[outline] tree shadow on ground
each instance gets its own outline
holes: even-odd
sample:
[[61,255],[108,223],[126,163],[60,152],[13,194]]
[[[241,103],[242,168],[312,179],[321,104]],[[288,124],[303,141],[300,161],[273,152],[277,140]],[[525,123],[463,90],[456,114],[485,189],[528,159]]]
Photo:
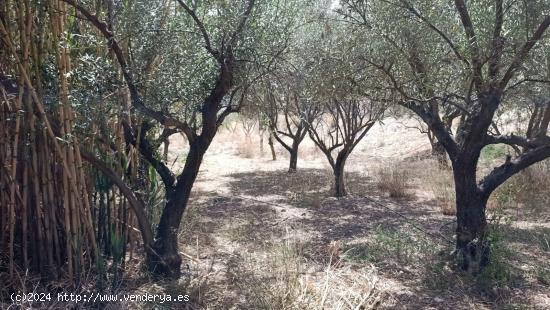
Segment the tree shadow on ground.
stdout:
[[252,201],[236,196],[231,197],[227,196],[221,196],[213,192],[206,195],[203,193],[200,201],[193,201],[188,209],[182,225],[182,234],[179,239],[186,244],[194,244],[196,241],[202,245],[210,246],[215,245],[216,241],[215,235],[222,235],[230,241],[244,243],[258,243],[261,245],[280,235],[279,229],[272,229],[278,218],[275,212],[270,206],[258,201]]
[[520,260],[522,262],[528,262],[532,264],[541,265],[539,266],[547,265],[550,260],[550,227],[539,226],[525,227],[517,227],[513,225],[502,225],[501,232],[505,241],[513,246],[517,249],[518,255],[522,256]]
[[327,171],[319,169],[303,169],[295,173],[290,173],[279,171],[242,173],[232,174],[233,181],[230,185],[231,190],[236,196],[243,195],[259,198],[265,197],[271,203],[303,208],[313,215],[299,220],[300,224],[304,225],[310,229],[321,233],[321,242],[328,243],[334,240],[353,238],[366,235],[368,231],[380,226],[387,227],[398,227],[408,222],[415,222],[429,233],[439,234],[440,228],[449,222],[449,217],[434,217],[433,214],[438,212],[435,207],[424,202],[420,203],[413,200],[395,200],[385,196],[377,188],[372,178],[358,173],[348,173],[347,180],[350,195],[339,199],[330,196],[330,175]]
[[[332,244],[336,242],[340,248],[335,254],[344,256],[346,247],[357,246],[356,240],[368,244],[383,231],[398,231],[407,233],[412,236],[407,242],[412,243],[418,256],[413,263],[396,260],[394,253],[389,250],[377,264],[384,276],[397,280],[406,286],[409,290],[392,294],[394,306],[389,305],[385,308],[400,309],[416,309],[421,308],[446,309],[451,305],[457,309],[468,309],[475,303],[490,304],[505,295],[491,296],[480,294],[474,289],[455,286],[455,282],[462,282],[462,278],[445,268],[446,261],[444,253],[449,253],[453,249],[454,216],[443,216],[434,201],[420,201],[412,198],[396,200],[388,197],[378,190],[374,180],[368,176],[358,173],[348,173],[347,182],[350,196],[338,199],[330,197],[330,186],[332,179],[330,172],[320,169],[302,169],[295,173],[289,173],[282,171],[265,171],[231,174],[232,180],[229,185],[234,197],[245,198],[238,201],[243,212],[258,202],[251,202],[247,197],[262,201],[273,208],[261,208],[255,218],[264,218],[249,234],[262,234],[257,230],[276,225],[279,217],[273,215],[288,209],[302,209],[307,215],[286,222],[313,233],[309,241],[308,251],[303,255],[321,265],[333,260],[334,249]],[[392,247],[407,247],[397,241],[381,236]],[[524,237],[525,242],[533,241],[531,237]],[[229,212],[224,207],[217,212]],[[518,297],[515,301],[522,303],[522,299]],[[372,263],[367,260],[361,263]],[[238,205],[234,211],[238,213]],[[421,242],[425,243],[421,246],[417,246]]]

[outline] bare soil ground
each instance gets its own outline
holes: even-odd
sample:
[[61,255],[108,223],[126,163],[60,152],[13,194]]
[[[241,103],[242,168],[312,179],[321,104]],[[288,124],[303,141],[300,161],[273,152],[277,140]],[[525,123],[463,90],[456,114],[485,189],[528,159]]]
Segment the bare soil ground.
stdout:
[[[429,153],[429,143],[423,134],[391,120],[383,127],[377,126],[356,149],[347,166],[347,184],[350,196],[340,199],[330,197],[332,176],[324,157],[307,140],[301,150],[298,172],[289,174],[287,170],[288,160],[281,147],[277,147],[279,159],[271,160],[267,142],[261,153],[258,137],[244,137],[240,130],[222,129],[207,154],[182,226],[181,247],[187,270],[185,280],[157,288],[165,292],[184,292],[192,294],[193,301],[199,308],[220,309],[364,309],[371,307],[385,309],[550,309],[550,245],[550,208],[543,208],[535,213],[523,211],[530,206],[520,206],[514,209],[491,211],[491,217],[507,247],[494,251],[500,262],[486,277],[488,284],[453,273],[447,258],[452,249],[454,216],[441,214],[441,206],[429,184],[443,172],[425,155]],[[390,198],[377,184],[377,170],[388,166],[394,169],[407,171],[407,196],[399,199]],[[179,137],[171,142],[170,162],[175,166],[181,165],[186,143]],[[135,290],[151,290],[147,283]]]

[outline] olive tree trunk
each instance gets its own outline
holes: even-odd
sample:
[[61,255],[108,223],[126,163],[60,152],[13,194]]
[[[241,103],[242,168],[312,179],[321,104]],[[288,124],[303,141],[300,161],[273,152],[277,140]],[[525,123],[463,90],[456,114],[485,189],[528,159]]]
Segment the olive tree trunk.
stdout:
[[181,266],[182,260],[179,254],[178,247],[178,234],[181,221],[185,210],[189,200],[192,188],[198,174],[199,170],[206,148],[201,145],[191,145],[186,161],[183,172],[178,178],[177,183],[173,190],[166,193],[167,202],[161,216],[158,226],[153,246],[154,254],[149,256],[147,260],[148,269],[155,274],[158,274],[169,277],[178,277],[181,272]]
[[340,151],[332,167],[333,168],[334,182],[334,197],[343,197],[347,195],[347,192],[345,182],[345,170],[344,170],[348,155],[348,149],[344,149]]
[[292,144],[291,148],[289,151],[290,156],[289,167],[289,172],[296,172],[297,168],[298,157],[299,149],[299,143],[301,142],[297,142],[295,139]]
[[475,166],[471,162],[466,164],[458,162],[453,165],[453,170],[455,185],[457,219],[456,238],[456,250],[459,268],[471,274],[476,274],[489,263],[489,247],[486,241],[487,225],[485,210],[488,198],[487,194],[480,191],[476,181],[476,173]]
[[270,149],[272,157],[272,160],[275,161],[277,160],[276,152],[274,146],[272,135],[271,131],[268,138],[268,142]]

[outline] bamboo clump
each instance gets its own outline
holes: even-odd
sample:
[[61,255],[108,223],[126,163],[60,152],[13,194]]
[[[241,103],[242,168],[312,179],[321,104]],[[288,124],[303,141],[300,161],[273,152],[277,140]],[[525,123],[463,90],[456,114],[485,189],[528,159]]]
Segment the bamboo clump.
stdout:
[[[73,64],[78,55],[71,47],[70,29],[80,21],[70,17],[74,12],[61,0],[50,0],[38,3],[30,0],[13,1],[0,1],[0,270],[0,281],[13,288],[24,286],[21,278],[28,273],[38,275],[42,281],[67,281],[73,285],[79,285],[80,280],[91,271],[96,271],[102,280],[107,277],[105,273],[110,270],[115,281],[125,265],[128,254],[131,258],[135,248],[127,246],[138,241],[137,222],[128,202],[117,187],[101,173],[82,160],[81,147],[90,150],[108,164],[113,171],[139,192],[146,193],[148,186],[148,167],[140,158],[136,148],[126,142],[123,123],[138,124],[142,121],[135,118],[129,110],[130,105],[127,90],[121,86],[110,99],[109,104],[115,104],[114,113],[90,124],[85,133],[75,130],[75,124],[83,121],[71,95]],[[55,68],[55,77],[47,76],[43,69],[48,64]],[[95,50],[104,57],[110,57],[107,48]]]
[[[2,39],[2,62],[11,64],[2,70],[2,79],[0,113],[0,160],[2,164],[0,172],[0,218],[2,225],[0,232],[0,252],[8,254],[0,256],[0,272],[6,269],[10,279],[15,280],[18,274],[23,274],[30,270],[47,279],[57,279],[66,275],[71,282],[85,271],[85,265],[96,260],[98,254],[88,192],[90,185],[86,181],[85,170],[79,153],[78,142],[73,132],[75,114],[68,99],[68,73],[70,69],[70,60],[66,46],[63,41],[66,18],[66,9],[60,1],[47,1],[48,16],[44,15],[36,5],[27,0],[19,1],[4,1],[1,8],[4,18],[0,24],[0,32]],[[58,100],[45,100],[50,95],[44,88],[40,66],[49,54],[55,55],[59,79]],[[10,63],[7,59],[15,60]]]

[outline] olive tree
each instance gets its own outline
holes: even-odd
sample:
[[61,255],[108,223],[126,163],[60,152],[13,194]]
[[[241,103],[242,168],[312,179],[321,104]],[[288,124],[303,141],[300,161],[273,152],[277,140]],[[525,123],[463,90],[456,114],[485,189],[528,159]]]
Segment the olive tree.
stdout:
[[[74,8],[78,14],[94,26],[106,40],[127,86],[132,110],[138,113],[144,120],[139,127],[123,121],[126,142],[134,146],[142,157],[156,170],[164,186],[165,200],[154,238],[151,237],[152,224],[143,216],[144,204],[107,166],[92,154],[87,154],[86,159],[114,180],[133,204],[137,215],[145,245],[147,266],[153,273],[171,277],[180,275],[181,258],[178,251],[178,234],[181,221],[204,156],[220,126],[228,115],[238,112],[249,87],[272,66],[284,51],[284,43],[290,21],[278,12],[297,3],[289,0],[277,6],[249,0],[231,4],[217,1],[192,2],[184,1],[137,2],[131,1],[120,3],[119,14],[130,13],[134,25],[146,24],[147,19],[159,15],[143,13],[164,5],[167,13],[166,19],[154,24],[158,28],[137,32],[141,36],[137,43],[131,40],[135,32],[122,36],[112,21],[103,22],[101,12],[93,12],[84,4],[75,0],[63,0]],[[188,143],[185,162],[182,171],[173,171],[157,154],[157,147],[173,133],[183,133]],[[156,67],[153,74],[146,76],[147,82],[139,79],[144,75],[135,62],[140,59]],[[160,128],[161,136],[155,137],[152,133],[153,128]],[[128,53],[131,45],[145,42]],[[153,57],[148,56],[146,52],[153,52]]]
[[328,12],[326,17],[320,21],[322,27],[318,33],[318,37],[310,36],[313,40],[317,40],[314,51],[308,51],[312,56],[307,83],[312,90],[312,97],[311,104],[318,108],[317,115],[308,127],[308,132],[311,139],[326,157],[333,171],[334,177],[334,196],[341,197],[347,194],[345,183],[345,164],[351,153],[377,121],[381,119],[388,103],[392,97],[392,92],[379,83],[379,74],[374,70],[364,70],[361,59],[365,48],[357,38],[342,39],[344,28],[339,24],[332,22],[332,13]]
[[288,42],[288,51],[284,60],[278,63],[276,68],[257,83],[250,90],[260,110],[266,121],[270,134],[289,154],[289,173],[297,170],[300,145],[307,135],[307,128],[318,112],[312,100],[316,91],[316,86],[309,83],[309,77],[316,66],[316,59],[311,59],[309,51],[316,50],[316,46],[319,42],[318,39],[311,39],[310,35],[316,36],[323,27],[319,20],[326,10],[328,4],[324,1],[305,1],[302,5],[301,10],[294,12],[287,12],[287,14],[294,14],[297,21]]
[[297,72],[293,71],[286,74],[279,72],[276,74],[271,74],[255,91],[258,101],[262,103],[262,108],[266,117],[270,132],[275,139],[289,154],[289,172],[295,172],[297,169],[299,150],[300,145],[307,135],[309,125],[314,119],[318,113],[315,105],[312,105],[306,93],[303,77],[304,72]]
[[[411,110],[420,117],[444,148],[451,161],[455,184],[457,217],[456,250],[459,266],[470,273],[476,273],[489,263],[490,249],[487,240],[486,204],[492,192],[513,175],[540,161],[550,157],[550,139],[548,135],[548,124],[550,120],[550,103],[544,100],[531,110],[524,132],[511,132],[498,127],[497,120],[507,109],[518,107],[521,103],[511,96],[511,91],[519,85],[528,86],[530,91],[539,92],[540,83],[548,83],[547,72],[542,70],[528,72],[530,66],[544,66],[547,61],[549,42],[546,33],[550,24],[549,1],[509,2],[498,0],[484,2],[457,0],[446,2],[395,0],[391,1],[374,1],[350,0],[344,2],[341,11],[345,19],[360,27],[382,52],[365,60],[386,75],[387,84],[400,94],[399,104]],[[479,176],[478,163],[482,149],[493,144],[509,145],[518,152],[503,159],[502,163],[484,176]],[[444,118],[445,109],[457,115],[457,123],[452,129]]]
[[342,197],[347,195],[345,183],[345,173],[344,169],[347,160],[354,149],[383,114],[383,108],[377,103],[365,98],[341,97],[333,96],[321,105],[321,113],[308,128],[309,136],[326,157],[333,171],[334,181],[334,197]]

